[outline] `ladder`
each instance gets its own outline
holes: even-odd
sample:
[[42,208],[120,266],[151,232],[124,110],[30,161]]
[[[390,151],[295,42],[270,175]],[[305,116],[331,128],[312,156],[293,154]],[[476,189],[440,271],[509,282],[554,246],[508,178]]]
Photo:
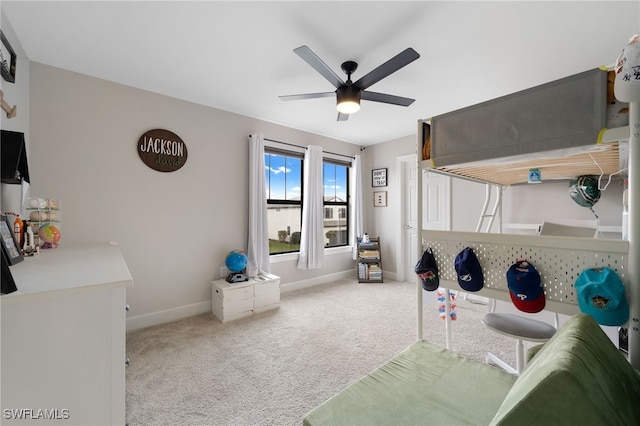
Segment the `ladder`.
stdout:
[[[502,188],[499,186],[495,186],[496,192],[496,198],[494,204],[489,214],[488,212],[491,201],[491,190],[493,185],[486,183],[485,186],[485,201],[476,227],[475,232],[483,232],[488,233],[490,232],[497,214],[502,212]],[[495,310],[495,299],[490,299],[486,297],[467,293],[464,293],[463,299],[472,303],[483,304],[487,305],[491,302],[491,311]],[[499,232],[502,233],[502,221],[500,221],[500,228]],[[485,225],[484,232],[483,229],[483,225]]]
[[[476,227],[475,232],[483,232],[482,227],[485,221],[487,222],[484,232],[489,233],[493,224],[494,220],[499,211],[501,214],[502,200],[502,188],[499,186],[495,186],[496,190],[496,199],[490,213],[487,213],[491,200],[491,187],[494,186],[488,183],[485,186],[485,200],[481,214]],[[500,234],[502,231],[502,223],[500,223]]]

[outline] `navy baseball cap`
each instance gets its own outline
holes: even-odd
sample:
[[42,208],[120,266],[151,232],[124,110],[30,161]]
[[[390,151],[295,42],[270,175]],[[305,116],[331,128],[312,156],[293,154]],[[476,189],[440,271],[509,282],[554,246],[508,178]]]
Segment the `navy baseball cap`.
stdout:
[[420,278],[423,289],[427,291],[435,291],[439,286],[439,279],[438,268],[435,257],[431,248],[428,248],[423,254],[414,269],[419,278]]
[[507,282],[511,299],[515,307],[524,312],[531,313],[536,313],[542,311],[545,306],[545,300],[544,291],[539,274],[533,265],[524,260],[520,260],[511,266],[506,273]]
[[604,267],[602,268],[592,268],[582,271],[574,283],[574,287],[577,291],[578,303],[581,311],[593,317],[599,324],[609,326],[619,326],[624,324],[628,321],[629,315],[629,308],[625,293],[624,286],[616,272],[609,268]]
[[455,258],[454,264],[457,275],[458,284],[464,291],[473,292],[479,291],[483,287],[484,281],[481,266],[474,252],[470,247],[466,247]]

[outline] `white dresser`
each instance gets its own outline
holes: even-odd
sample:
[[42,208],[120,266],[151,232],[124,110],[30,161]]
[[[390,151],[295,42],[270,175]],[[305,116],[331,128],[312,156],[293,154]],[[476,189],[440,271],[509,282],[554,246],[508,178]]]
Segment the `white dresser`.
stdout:
[[1,296],[1,392],[2,424],[125,425],[125,343],[126,287],[132,285],[132,278],[117,243],[106,243],[72,246],[63,246],[45,251],[10,267],[19,292]]
[[280,277],[272,274],[262,274],[245,282],[233,283],[229,283],[225,280],[220,280],[212,281],[212,312],[220,321],[225,322],[252,315],[257,313],[280,307]]

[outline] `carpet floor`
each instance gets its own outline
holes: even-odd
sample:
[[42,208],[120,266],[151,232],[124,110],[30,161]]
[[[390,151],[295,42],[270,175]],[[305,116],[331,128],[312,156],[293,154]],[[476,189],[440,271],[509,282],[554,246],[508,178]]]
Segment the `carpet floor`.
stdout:
[[[382,284],[359,284],[351,279],[281,294],[281,308],[223,324],[210,313],[127,333],[127,356],[132,361],[126,372],[126,419],[129,426],[140,425],[299,425],[306,413],[351,383],[388,360],[416,340],[416,288],[414,283],[389,281]],[[452,323],[452,349],[482,362],[489,350],[513,365],[515,340],[490,331],[480,323],[489,307],[457,298],[457,320]],[[424,333],[427,341],[445,346],[445,324],[439,316],[436,293],[428,293],[424,305]]]

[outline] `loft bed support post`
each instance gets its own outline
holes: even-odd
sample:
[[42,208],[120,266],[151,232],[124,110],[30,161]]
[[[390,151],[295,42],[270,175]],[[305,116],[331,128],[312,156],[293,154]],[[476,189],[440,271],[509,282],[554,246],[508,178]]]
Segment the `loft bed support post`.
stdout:
[[[416,165],[417,174],[416,175],[416,183],[415,187],[417,192],[415,198],[417,200],[421,200],[423,179],[421,163],[422,163],[423,120],[418,120],[417,124]],[[423,299],[422,286],[419,278],[416,274],[415,278],[417,295],[416,299],[417,307],[417,339],[422,341],[424,337],[423,330]],[[418,258],[419,259],[423,251],[422,225],[423,209],[421,202],[417,202],[417,215],[416,219],[417,235],[417,245],[416,249]]]
[[628,270],[630,318],[628,325],[628,358],[634,368],[640,369],[640,246],[640,224],[638,220],[640,213],[640,101],[629,102],[629,127],[630,131],[629,148],[629,167],[628,171],[629,193],[629,237]]

